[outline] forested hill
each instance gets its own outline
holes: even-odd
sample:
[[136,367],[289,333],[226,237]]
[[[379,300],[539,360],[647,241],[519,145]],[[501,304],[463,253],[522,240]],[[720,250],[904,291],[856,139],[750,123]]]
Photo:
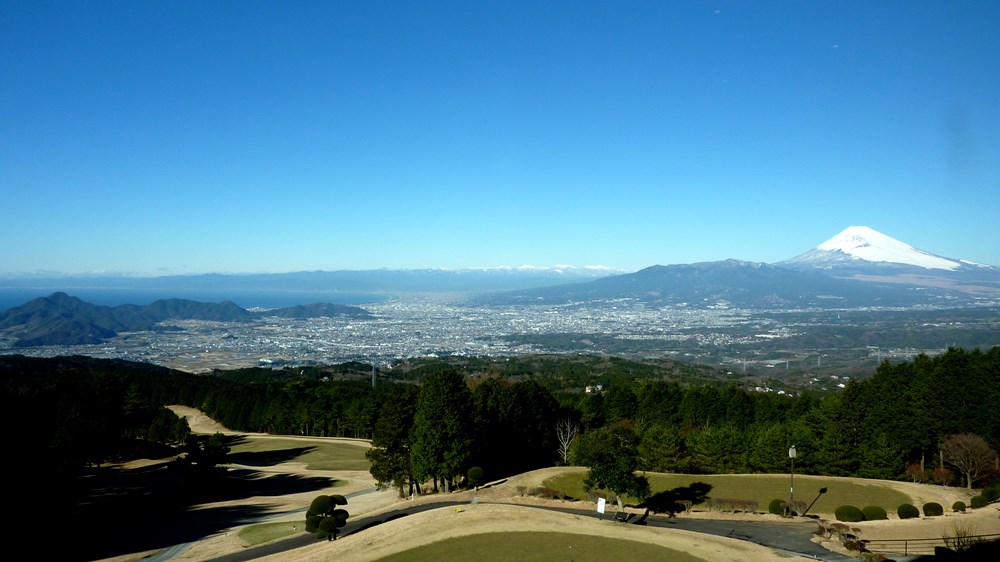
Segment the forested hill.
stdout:
[[[952,349],[939,356],[898,363],[884,362],[869,379],[852,382],[842,392],[794,397],[750,392],[719,382],[690,384],[637,370],[629,377],[627,364],[608,366],[621,374],[590,393],[563,384],[561,372],[570,373],[581,364],[568,357],[562,368],[555,356],[533,364],[541,368],[509,375],[425,363],[406,373],[406,381],[382,372],[374,389],[370,382],[370,366],[358,363],[278,370],[255,368],[195,375],[147,364],[84,357],[34,358],[0,354],[0,422],[8,431],[9,450],[17,459],[17,474],[11,476],[13,505],[26,506],[30,521],[42,520],[56,504],[70,520],[91,522],[96,497],[116,521],[122,512],[142,512],[129,502],[138,497],[131,479],[115,503],[101,483],[113,473],[132,478],[136,473],[100,468],[106,461],[136,458],[173,459],[150,471],[166,478],[166,487],[152,492],[151,501],[161,513],[166,504],[180,517],[205,500],[189,496],[192,489],[213,493],[235,484],[206,478],[225,478],[227,471],[204,472],[228,459],[209,437],[198,438],[164,405],[181,404],[198,408],[230,429],[278,434],[372,438],[371,473],[380,483],[400,488],[444,482],[446,486],[475,471],[491,480],[559,463],[581,464],[603,436],[613,435],[640,471],[690,473],[772,473],[788,471],[787,447],[797,446],[796,471],[802,473],[927,481],[960,485],[970,474],[976,488],[990,483],[1000,437],[1000,346],[986,352]],[[966,471],[949,451],[953,443],[978,443],[985,470]],[[87,559],[102,559],[120,552],[103,552]]]
[[[795,444],[797,473],[927,481],[941,484],[987,486],[995,467],[1000,426],[1000,346],[986,352],[952,349],[941,355],[900,363],[883,363],[869,379],[853,382],[838,394],[792,396],[747,392],[733,385],[687,384],[661,378],[613,377],[605,387],[588,392],[561,386],[558,361],[545,364],[552,374],[511,377],[424,366],[421,377],[398,382],[384,374],[372,388],[367,366],[358,364],[276,370],[252,369],[198,376],[146,364],[78,357],[44,359],[0,355],[0,422],[8,431],[9,450],[15,455],[11,505],[26,506],[27,521],[42,521],[56,504],[68,519],[85,522],[68,532],[82,531],[67,541],[91,549],[78,559],[91,560],[163,546],[146,544],[116,552],[92,552],[109,546],[85,541],[88,523],[120,520],[120,513],[172,512],[180,521],[190,506],[205,504],[204,496],[237,485],[218,464],[246,461],[246,457],[226,456],[223,437],[192,437],[186,423],[163,405],[180,404],[198,408],[230,429],[278,434],[372,438],[371,473],[379,483],[405,492],[408,487],[451,486],[472,473],[491,480],[557,464],[584,464],[612,438],[616,448],[637,471],[687,473],[782,473],[788,470],[787,448]],[[113,495],[102,485],[116,470],[101,468],[108,460],[171,459],[141,472],[165,479],[148,497],[149,506],[136,508],[136,471],[117,471],[125,479]],[[973,467],[954,454],[954,445],[976,445]],[[97,508],[108,517],[94,518]]]
[[[0,355],[0,375],[7,428],[26,424],[38,429],[24,445],[48,457],[51,447],[67,447],[66,461],[99,462],[120,449],[128,438],[158,434],[151,427],[165,404],[177,403],[199,408],[231,429],[287,434],[379,438],[380,424],[400,429],[419,423],[413,416],[423,397],[417,390],[429,380],[455,375],[465,382],[455,405],[471,422],[460,431],[471,449],[465,458],[495,475],[551,465],[561,460],[557,454],[555,427],[559,420],[571,420],[584,433],[612,426],[629,428],[641,453],[643,470],[704,473],[785,471],[787,446],[795,442],[800,453],[795,466],[807,473],[887,478],[905,477],[907,467],[923,461],[929,471],[940,462],[941,445],[951,434],[978,434],[996,451],[1000,441],[1000,346],[987,352],[952,349],[941,355],[897,363],[884,362],[869,379],[852,382],[838,394],[794,397],[748,392],[732,385],[682,383],[660,379],[617,377],[601,390],[589,393],[560,386],[558,372],[542,377],[462,374],[453,368],[431,369],[418,381],[395,382],[382,373],[374,390],[368,379],[368,367],[361,364],[282,370],[255,369],[191,375],[144,364],[78,357],[42,359]],[[938,466],[944,479],[949,466]]]
[[157,329],[158,324],[167,320],[197,320],[231,322],[247,322],[267,316],[276,316],[288,318],[304,318],[344,316],[354,318],[369,318],[371,313],[357,306],[320,303],[263,311],[249,311],[230,301],[218,303],[205,303],[183,299],[161,299],[147,305],[123,305],[111,307],[92,304],[58,291],[50,296],[34,299],[23,305],[0,312],[0,332],[14,339],[14,347],[21,348],[46,345],[73,345],[99,343],[113,337],[119,332]]

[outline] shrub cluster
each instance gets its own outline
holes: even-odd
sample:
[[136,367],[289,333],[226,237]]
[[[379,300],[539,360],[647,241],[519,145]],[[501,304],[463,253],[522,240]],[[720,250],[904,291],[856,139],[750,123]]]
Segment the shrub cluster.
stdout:
[[779,499],[774,499],[769,503],[768,508],[768,512],[771,514],[780,515],[784,515],[786,510],[787,503],[783,500]]
[[900,505],[897,509],[897,514],[900,519],[916,518],[920,516],[920,511],[914,506],[911,504],[905,503]]
[[859,540],[846,540],[843,544],[846,549],[850,551],[861,552],[864,548],[864,543]]
[[988,502],[992,502],[997,501],[1000,497],[1000,486],[992,486],[994,487],[989,487],[983,490],[982,495]]
[[966,505],[964,502],[960,501],[956,501],[952,506],[953,511],[956,512],[964,512],[966,509]]
[[568,499],[559,491],[545,486],[541,486],[535,488],[532,493],[533,495],[544,498],[549,499]]
[[865,520],[869,521],[880,520],[885,520],[889,518],[885,509],[879,506],[867,506],[861,510]]
[[944,514],[944,509],[942,505],[936,502],[928,502],[923,505],[923,512],[925,517],[940,516]]
[[865,520],[865,516],[861,509],[851,505],[844,505],[835,509],[835,516],[838,521],[849,522],[857,522]]
[[976,495],[971,500],[971,507],[975,509],[985,507],[989,503],[984,496],[980,495]]

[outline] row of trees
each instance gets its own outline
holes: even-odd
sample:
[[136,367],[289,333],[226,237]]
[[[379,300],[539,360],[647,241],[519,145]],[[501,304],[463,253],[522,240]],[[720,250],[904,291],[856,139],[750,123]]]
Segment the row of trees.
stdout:
[[516,383],[490,378],[471,388],[463,375],[452,369],[428,374],[418,390],[408,386],[397,386],[397,397],[382,404],[376,423],[372,448],[367,455],[372,464],[372,473],[381,485],[397,487],[401,495],[420,490],[420,483],[430,481],[436,493],[440,484],[448,491],[472,466],[485,467],[487,474],[498,477],[553,464],[557,453],[553,428],[559,413],[559,405],[549,392],[533,381]]
[[562,462],[583,462],[572,449],[610,429],[627,433],[640,470],[695,473],[784,472],[788,445],[798,445],[797,469],[807,473],[887,478],[914,476],[960,471],[966,485],[983,481],[989,469],[966,470],[944,457],[943,445],[950,436],[975,433],[994,452],[1000,440],[1000,377],[1000,349],[985,352],[952,349],[941,355],[896,363],[884,362],[869,379],[853,381],[840,393],[794,397],[748,392],[734,386],[699,385],[615,376],[600,394],[561,391],[561,382],[520,372],[517,378],[467,375],[452,368],[427,368],[419,382],[380,383],[373,389],[367,380],[336,380],[339,367],[275,370],[255,369],[196,376],[144,364],[81,358],[34,359],[15,356],[0,357],[5,425],[11,427],[29,420],[35,430],[29,437],[14,437],[17,447],[52,466],[84,466],[131,454],[135,442],[184,443],[187,426],[163,408],[164,403],[195,406],[232,429],[282,434],[373,438],[372,469],[379,481],[396,486],[404,493],[422,481],[448,489],[472,466],[482,467],[490,479]]

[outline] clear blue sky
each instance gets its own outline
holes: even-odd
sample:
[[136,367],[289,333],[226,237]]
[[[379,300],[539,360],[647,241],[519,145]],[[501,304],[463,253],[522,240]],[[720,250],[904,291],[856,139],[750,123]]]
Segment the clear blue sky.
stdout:
[[325,1],[321,2],[54,2],[5,0],[0,6],[0,274],[39,272],[161,274],[390,268],[603,265],[622,269],[733,258],[772,262],[796,256],[852,225],[866,225],[933,253],[1000,266],[1000,1],[888,1],[432,2]]

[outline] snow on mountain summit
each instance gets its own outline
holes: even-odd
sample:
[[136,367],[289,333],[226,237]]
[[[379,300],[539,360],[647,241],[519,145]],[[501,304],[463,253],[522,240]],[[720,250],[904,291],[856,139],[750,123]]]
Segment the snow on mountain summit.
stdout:
[[956,270],[962,267],[961,263],[926,252],[865,226],[851,226],[817,247],[817,250],[834,252],[838,251],[858,259],[873,262],[884,262],[909,265],[930,269]]

